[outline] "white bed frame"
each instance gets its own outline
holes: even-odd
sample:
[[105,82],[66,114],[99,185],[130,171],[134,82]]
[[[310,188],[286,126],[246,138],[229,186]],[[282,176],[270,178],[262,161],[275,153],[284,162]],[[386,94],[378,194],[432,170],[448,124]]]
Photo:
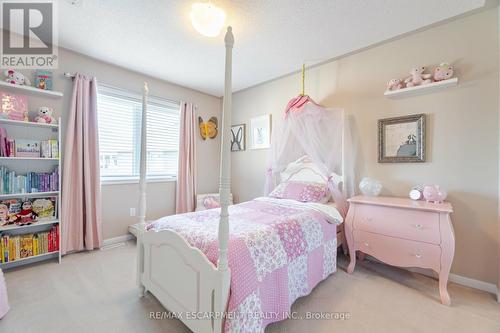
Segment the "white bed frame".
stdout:
[[[148,93],[148,88],[145,82],[144,89],[141,136],[140,173],[140,194],[138,223],[130,228],[137,235],[137,281],[141,297],[149,290],[161,303],[164,307],[173,313],[189,328],[195,332],[223,332],[223,321],[222,317],[227,307],[231,274],[228,264],[227,250],[229,236],[228,213],[230,190],[230,141],[232,82],[232,51],[234,40],[231,27],[228,27],[225,37],[226,58],[225,65],[225,92],[223,101],[220,180],[220,198],[221,210],[218,234],[219,250],[219,257],[217,266],[213,265],[200,250],[191,246],[178,233],[168,230],[146,232],[146,113]],[[338,241],[346,243],[343,239]],[[311,172],[304,169],[303,172]],[[197,316],[202,316],[202,320]]]

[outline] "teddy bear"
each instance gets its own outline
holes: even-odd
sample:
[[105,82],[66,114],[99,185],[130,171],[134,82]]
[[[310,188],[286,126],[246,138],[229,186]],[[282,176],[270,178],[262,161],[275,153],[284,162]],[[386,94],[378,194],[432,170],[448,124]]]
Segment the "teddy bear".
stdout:
[[4,72],[5,77],[6,75],[6,79],[5,81],[11,84],[22,85],[31,85],[31,83],[29,79],[21,73],[12,69],[6,69]]
[[53,111],[51,108],[47,107],[40,107],[38,110],[38,115],[35,119],[36,123],[56,124],[57,122],[54,116],[53,115]]
[[420,85],[427,84],[432,82],[431,78],[431,74],[424,74],[426,68],[422,66],[423,67],[419,67],[413,68],[410,72],[411,76],[406,79],[405,80],[406,87],[412,87]]
[[391,79],[387,84],[387,91],[399,90],[399,89],[403,88],[402,80],[398,79]]
[[433,78],[435,82],[446,80],[452,78],[454,72],[454,68],[448,63],[442,63],[434,69]]

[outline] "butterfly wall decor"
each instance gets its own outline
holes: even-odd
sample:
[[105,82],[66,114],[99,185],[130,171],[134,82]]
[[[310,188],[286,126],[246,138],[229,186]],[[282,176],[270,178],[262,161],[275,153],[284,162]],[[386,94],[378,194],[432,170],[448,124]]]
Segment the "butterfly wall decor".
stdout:
[[205,140],[208,138],[213,139],[217,136],[218,132],[218,122],[216,117],[212,117],[206,122],[203,121],[202,117],[198,117],[198,119],[200,130],[200,134],[203,140]]

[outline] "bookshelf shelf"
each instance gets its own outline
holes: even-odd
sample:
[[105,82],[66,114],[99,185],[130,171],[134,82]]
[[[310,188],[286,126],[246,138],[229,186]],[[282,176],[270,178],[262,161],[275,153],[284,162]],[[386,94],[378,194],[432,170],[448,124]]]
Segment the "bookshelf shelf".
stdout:
[[32,228],[36,228],[40,226],[58,224],[60,220],[49,220],[47,221],[38,221],[29,225],[22,225],[24,226],[16,225],[12,225],[0,226],[0,233],[5,231],[20,230],[27,230]]
[[42,96],[53,98],[59,98],[63,96],[63,93],[58,91],[45,90],[36,88],[31,86],[16,85],[2,81],[0,81],[0,88],[16,93]]
[[59,128],[59,124],[52,124],[38,123],[34,122],[22,121],[6,119],[0,119],[0,124],[13,125],[17,126],[32,127],[48,128],[57,129]]
[[52,158],[34,157],[0,157],[0,160],[38,160],[55,161],[59,161],[59,158]]
[[55,196],[59,194],[59,191],[51,191],[49,192],[40,192],[24,193],[4,194],[0,194],[0,199],[17,198],[29,198],[36,197],[51,196]]
[[15,267],[29,263],[33,263],[46,260],[60,257],[60,251],[52,251],[54,252],[50,252],[24,258],[18,259],[17,260],[4,263],[0,263],[0,267],[2,270],[11,268]]

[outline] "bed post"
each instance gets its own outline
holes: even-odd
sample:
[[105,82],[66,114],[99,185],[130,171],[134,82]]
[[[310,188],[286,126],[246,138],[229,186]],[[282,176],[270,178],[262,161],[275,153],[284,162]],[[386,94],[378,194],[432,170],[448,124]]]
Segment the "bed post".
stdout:
[[146,172],[147,150],[147,103],[149,90],[147,82],[144,81],[142,106],[141,125],[140,169],[139,189],[140,193],[139,201],[138,218],[137,249],[137,283],[139,287],[139,295],[144,297],[145,289],[141,281],[141,277],[144,267],[144,247],[141,240],[142,234],[145,230],[146,226]]
[[[223,102],[222,121],[221,153],[220,182],[219,191],[220,197],[221,209],[218,233],[219,248],[218,269],[223,275],[222,286],[218,289],[224,293],[229,291],[230,273],[228,262],[227,252],[229,236],[229,218],[228,207],[230,203],[230,177],[231,179],[230,142],[231,112],[232,92],[232,50],[234,43],[234,38],[232,32],[232,28],[228,26],[225,38],[226,55],[225,62],[225,86]],[[222,294],[217,297],[219,302],[218,309],[225,309],[228,295]]]

